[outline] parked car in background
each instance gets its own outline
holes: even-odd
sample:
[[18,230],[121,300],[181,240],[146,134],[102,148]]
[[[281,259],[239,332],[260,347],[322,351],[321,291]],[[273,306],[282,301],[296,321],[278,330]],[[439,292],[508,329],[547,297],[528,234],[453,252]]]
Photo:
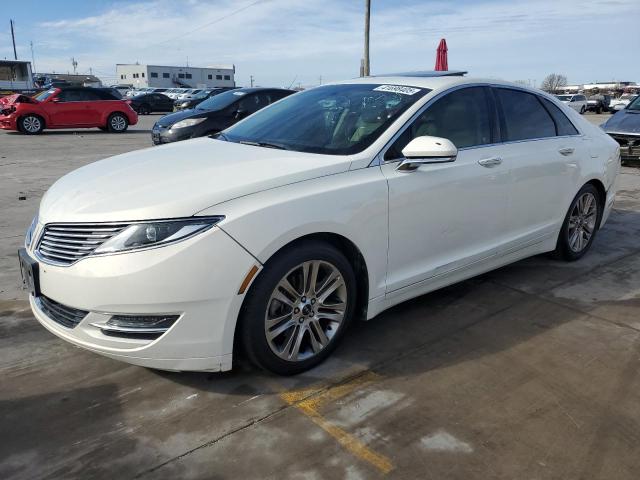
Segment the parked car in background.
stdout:
[[[310,369],[332,354],[353,318],[369,319],[401,302],[531,256],[552,251],[560,258],[572,262],[586,255],[612,210],[620,167],[618,145],[599,128],[545,93],[506,82],[470,79],[459,76],[419,77],[364,77],[306,90],[269,106],[213,137],[131,152],[84,166],[57,181],[45,194],[19,254],[34,317],[52,333],[77,346],[132,364],[167,370],[230,370],[235,348],[242,348],[252,363],[279,374],[294,374]],[[254,100],[262,93],[279,91],[243,89],[209,98],[231,106],[233,96]]]
[[125,100],[118,99],[112,94],[104,89],[94,88],[73,87],[61,89],[57,88],[44,91],[32,97],[21,95],[14,95],[0,99],[0,129],[20,131],[25,134],[39,134],[45,129],[76,128],[88,128],[97,127],[111,132],[120,133],[126,131],[129,125],[135,125],[138,120],[137,114]]
[[587,100],[587,106],[586,111],[590,111],[599,114],[609,111],[609,107],[611,100],[611,95],[605,95],[597,94],[590,96]]
[[587,109],[587,100],[585,95],[579,94],[566,94],[562,95],[555,95],[560,101],[581,114],[584,114]]
[[118,84],[116,85],[111,85],[110,88],[115,89],[120,93],[122,97],[127,96],[127,93],[132,89],[131,85],[127,85],[123,84],[119,85]]
[[624,94],[619,98],[611,100],[610,106],[611,110],[615,112],[622,110],[634,100],[638,96],[633,94]]
[[219,132],[263,108],[295,92],[291,90],[266,88],[243,88],[225,92],[210,98],[197,105],[194,109],[177,112],[163,117],[157,121],[152,130],[152,140],[155,145],[200,137]]
[[131,107],[140,115],[146,115],[157,112],[173,112],[173,100],[164,94],[152,92],[153,93],[146,93],[132,97],[130,100]]
[[636,96],[624,109],[619,110],[601,126],[620,146],[621,158],[623,163],[640,165],[640,96]]
[[171,89],[165,94],[174,100],[175,100],[179,97],[178,96],[185,92],[188,89],[182,88],[173,88],[175,89]]
[[226,91],[237,89],[234,87],[220,87],[209,90],[205,90],[194,96],[189,99],[181,100],[174,100],[174,111],[186,110],[194,108],[199,104],[208,98],[215,96]]
[[189,89],[184,92],[178,95],[176,99],[177,100],[183,100],[192,98],[195,95],[200,93],[204,91],[203,89]]

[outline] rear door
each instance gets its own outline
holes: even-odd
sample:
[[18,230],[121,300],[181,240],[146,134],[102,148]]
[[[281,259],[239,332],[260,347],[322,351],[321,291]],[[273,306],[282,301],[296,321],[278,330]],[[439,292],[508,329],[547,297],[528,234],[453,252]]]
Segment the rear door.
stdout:
[[570,202],[575,192],[575,178],[578,173],[578,158],[586,153],[584,144],[578,131],[557,106],[545,98],[523,90],[504,87],[493,87],[501,115],[501,128],[503,144],[503,157],[509,163],[511,175],[509,186],[509,206],[507,214],[507,225],[511,248],[525,248],[555,235],[563,220]]

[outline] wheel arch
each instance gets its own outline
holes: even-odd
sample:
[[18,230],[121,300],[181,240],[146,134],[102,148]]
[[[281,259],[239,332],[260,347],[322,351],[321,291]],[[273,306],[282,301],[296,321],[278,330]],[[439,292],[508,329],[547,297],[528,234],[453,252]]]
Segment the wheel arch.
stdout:
[[[340,251],[346,258],[352,267],[357,280],[356,285],[356,302],[355,319],[366,319],[369,297],[369,273],[365,258],[360,250],[354,242],[343,235],[333,232],[316,232],[306,234],[290,241],[274,251],[264,263],[265,265],[275,256],[284,250],[309,241],[320,241],[331,245]],[[235,323],[233,334],[233,351],[237,352],[239,348],[238,342],[240,335],[238,335],[239,329],[241,324],[240,320],[247,297],[246,293],[251,290],[262,272],[262,268],[258,273],[251,281],[242,300]]]
[[20,123],[24,117],[29,116],[35,116],[39,118],[40,118],[43,123],[43,129],[47,128],[48,122],[48,118],[41,112],[31,111],[27,111],[22,113],[18,116],[17,123],[18,128],[20,129]]
[[[602,209],[604,209],[606,202],[606,197],[607,195],[605,187],[603,183],[600,179],[595,178],[586,182],[585,185],[593,185],[597,190],[600,197],[601,205]],[[598,223],[598,229],[601,227],[602,215]]]

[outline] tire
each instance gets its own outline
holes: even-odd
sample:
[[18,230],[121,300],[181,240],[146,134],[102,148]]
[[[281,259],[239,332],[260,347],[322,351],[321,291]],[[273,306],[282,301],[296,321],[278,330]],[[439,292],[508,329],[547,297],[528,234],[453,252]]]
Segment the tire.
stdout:
[[18,124],[19,130],[23,133],[27,135],[36,135],[41,133],[44,129],[45,124],[43,118],[37,115],[29,114],[24,116],[19,119]]
[[575,261],[583,257],[591,247],[599,227],[602,216],[604,200],[596,188],[591,184],[585,184],[574,198],[568,211],[562,226],[554,253],[556,257],[568,261]]
[[[239,321],[239,340],[250,361],[258,367],[280,375],[292,375],[308,370],[325,360],[337,346],[354,315],[356,300],[356,278],[350,263],[341,252],[329,244],[318,241],[307,241],[287,248],[269,260],[251,288],[244,302]],[[311,282],[312,272],[316,273],[316,282]],[[268,337],[268,331],[274,335]],[[303,285],[302,278],[307,278]]]
[[596,110],[596,114],[602,114],[602,107],[597,107]]
[[151,113],[151,109],[149,105],[145,104],[139,106],[137,112],[138,114],[143,115],[147,115]]
[[128,127],[129,123],[127,117],[121,113],[117,112],[110,115],[107,121],[106,127],[109,132],[114,133],[122,133],[126,131]]
[[579,113],[582,114],[584,114],[586,110],[587,109],[583,106],[582,108],[581,106],[581,109]]

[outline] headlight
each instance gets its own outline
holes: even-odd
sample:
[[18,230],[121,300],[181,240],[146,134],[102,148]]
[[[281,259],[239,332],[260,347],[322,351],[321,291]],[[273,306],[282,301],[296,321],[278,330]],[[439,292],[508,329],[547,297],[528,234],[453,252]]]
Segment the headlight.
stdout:
[[36,227],[38,223],[38,214],[36,214],[27,230],[25,238],[25,246],[27,249],[30,248],[31,244],[33,240],[33,235],[35,231]]
[[186,219],[159,221],[133,224],[94,250],[94,254],[110,253],[140,249],[165,245],[186,239],[209,229],[226,217],[216,216],[214,217],[195,217]]
[[206,120],[206,118],[193,118],[191,119],[187,119],[180,121],[176,123],[170,128],[175,129],[176,129],[188,127],[196,125]]

